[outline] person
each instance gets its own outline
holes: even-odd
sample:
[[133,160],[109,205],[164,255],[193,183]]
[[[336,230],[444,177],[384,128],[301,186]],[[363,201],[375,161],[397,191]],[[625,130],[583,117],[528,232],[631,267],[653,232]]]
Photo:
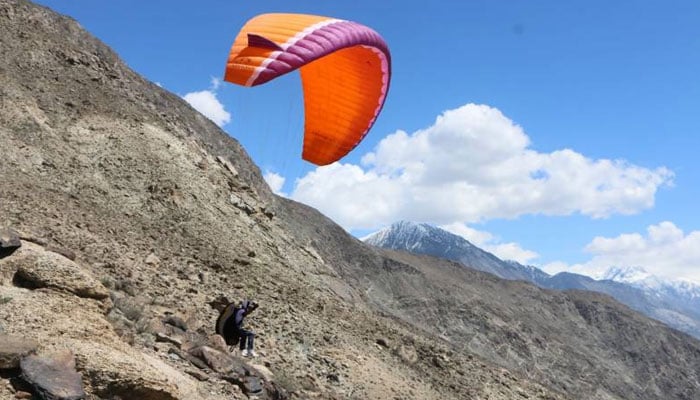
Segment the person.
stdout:
[[233,348],[237,343],[243,357],[255,357],[254,344],[255,332],[244,328],[244,318],[259,307],[257,303],[246,299],[241,301],[237,306],[231,303],[224,308],[217,321],[216,332],[223,336],[227,344]]

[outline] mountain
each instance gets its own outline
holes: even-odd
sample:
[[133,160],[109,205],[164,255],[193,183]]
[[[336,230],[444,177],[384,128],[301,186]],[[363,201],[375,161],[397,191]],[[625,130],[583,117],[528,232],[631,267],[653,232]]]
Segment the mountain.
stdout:
[[610,267],[603,275],[602,280],[611,280],[628,284],[639,288],[645,290],[653,291],[659,293],[663,293],[692,302],[696,301],[700,301],[700,286],[691,282],[680,280],[664,280],[649,273],[641,267],[629,267],[625,268],[619,267]]
[[573,289],[593,291],[609,295],[624,304],[650,317],[658,320],[700,339],[700,287],[686,282],[667,282],[649,274],[641,268],[611,268],[603,275],[603,279],[597,280],[578,274],[564,272],[551,276],[533,266],[526,266],[513,261],[503,261],[492,254],[478,248],[462,237],[433,226],[405,221],[400,221],[364,239],[366,243],[383,248],[408,251],[418,254],[424,254],[455,261],[473,269],[490,273],[504,279],[523,280],[533,283],[541,287],[558,290],[569,290]]
[[612,267],[603,274],[603,279],[616,282],[620,282],[640,290],[649,298],[653,299],[666,307],[657,307],[654,317],[666,322],[671,326],[689,333],[700,338],[700,324],[696,321],[700,321],[700,286],[687,281],[677,280],[673,281],[661,279],[651,274],[639,267],[630,267],[626,268]]
[[517,263],[505,262],[490,253],[475,246],[464,238],[428,224],[415,223],[408,221],[400,221],[363,239],[368,244],[389,249],[404,250],[419,254],[424,254],[455,261],[474,269],[493,274],[503,279],[537,281],[548,278],[547,274],[536,268],[523,266]]
[[[0,0],[0,295],[0,398],[61,398],[47,392],[45,385],[56,381],[57,371],[69,372],[83,388],[87,399],[207,400],[230,399],[518,399],[700,399],[700,342],[599,294],[581,291],[550,291],[522,281],[506,280],[441,259],[377,248],[361,242],[313,208],[274,195],[241,145],[177,96],[142,78],[73,20],[23,0]],[[254,298],[261,306],[245,320],[256,333],[257,359],[244,358],[228,349],[213,332],[221,305],[244,298]],[[26,370],[38,358],[56,369]]]

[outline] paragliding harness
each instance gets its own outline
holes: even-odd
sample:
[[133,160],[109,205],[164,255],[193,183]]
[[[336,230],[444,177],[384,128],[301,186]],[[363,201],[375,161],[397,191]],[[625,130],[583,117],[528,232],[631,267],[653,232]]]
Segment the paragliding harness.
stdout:
[[222,336],[227,344],[230,346],[235,346],[238,342],[240,338],[239,332],[239,328],[236,324],[235,319],[236,314],[243,308],[238,304],[234,302],[231,302],[224,307],[216,321],[216,333]]

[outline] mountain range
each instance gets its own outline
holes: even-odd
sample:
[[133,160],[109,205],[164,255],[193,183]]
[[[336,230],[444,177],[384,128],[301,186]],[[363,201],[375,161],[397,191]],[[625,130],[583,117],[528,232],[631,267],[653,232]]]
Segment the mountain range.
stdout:
[[611,267],[598,279],[574,273],[562,272],[552,276],[534,266],[526,265],[510,260],[502,260],[491,253],[479,248],[460,236],[428,224],[400,221],[362,239],[367,243],[379,247],[428,255],[455,261],[467,267],[493,274],[503,279],[528,281],[544,288],[559,290],[579,289],[607,294],[631,308],[700,339],[700,287],[689,282],[664,280],[648,273],[640,267]]

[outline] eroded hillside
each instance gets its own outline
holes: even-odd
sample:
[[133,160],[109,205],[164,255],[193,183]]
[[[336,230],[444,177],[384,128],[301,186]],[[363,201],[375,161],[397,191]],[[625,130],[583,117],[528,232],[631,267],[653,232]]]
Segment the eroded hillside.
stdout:
[[[290,213],[305,207],[272,196],[255,166],[238,143],[174,95],[145,80],[125,66],[113,52],[71,20],[24,0],[0,0],[0,222],[21,237],[21,248],[0,259],[0,333],[34,340],[39,355],[72,353],[88,398],[199,399],[245,398],[246,385],[220,372],[212,365],[199,365],[186,354],[198,340],[209,340],[217,314],[215,303],[250,296],[262,305],[250,322],[258,333],[259,359],[224,359],[229,364],[242,365],[267,384],[264,396],[271,398],[433,399],[456,398],[563,398],[551,390],[471,354],[453,350],[446,341],[436,341],[390,315],[379,313],[365,300],[364,285],[347,275],[348,268],[381,268],[382,259],[371,247],[360,248],[367,265],[356,265],[354,256],[335,251],[343,242],[326,242],[324,237],[306,236],[307,221],[297,221]],[[0,398],[12,398],[25,392],[16,370],[1,374]],[[343,240],[354,240],[326,219],[320,221],[336,230]]]

